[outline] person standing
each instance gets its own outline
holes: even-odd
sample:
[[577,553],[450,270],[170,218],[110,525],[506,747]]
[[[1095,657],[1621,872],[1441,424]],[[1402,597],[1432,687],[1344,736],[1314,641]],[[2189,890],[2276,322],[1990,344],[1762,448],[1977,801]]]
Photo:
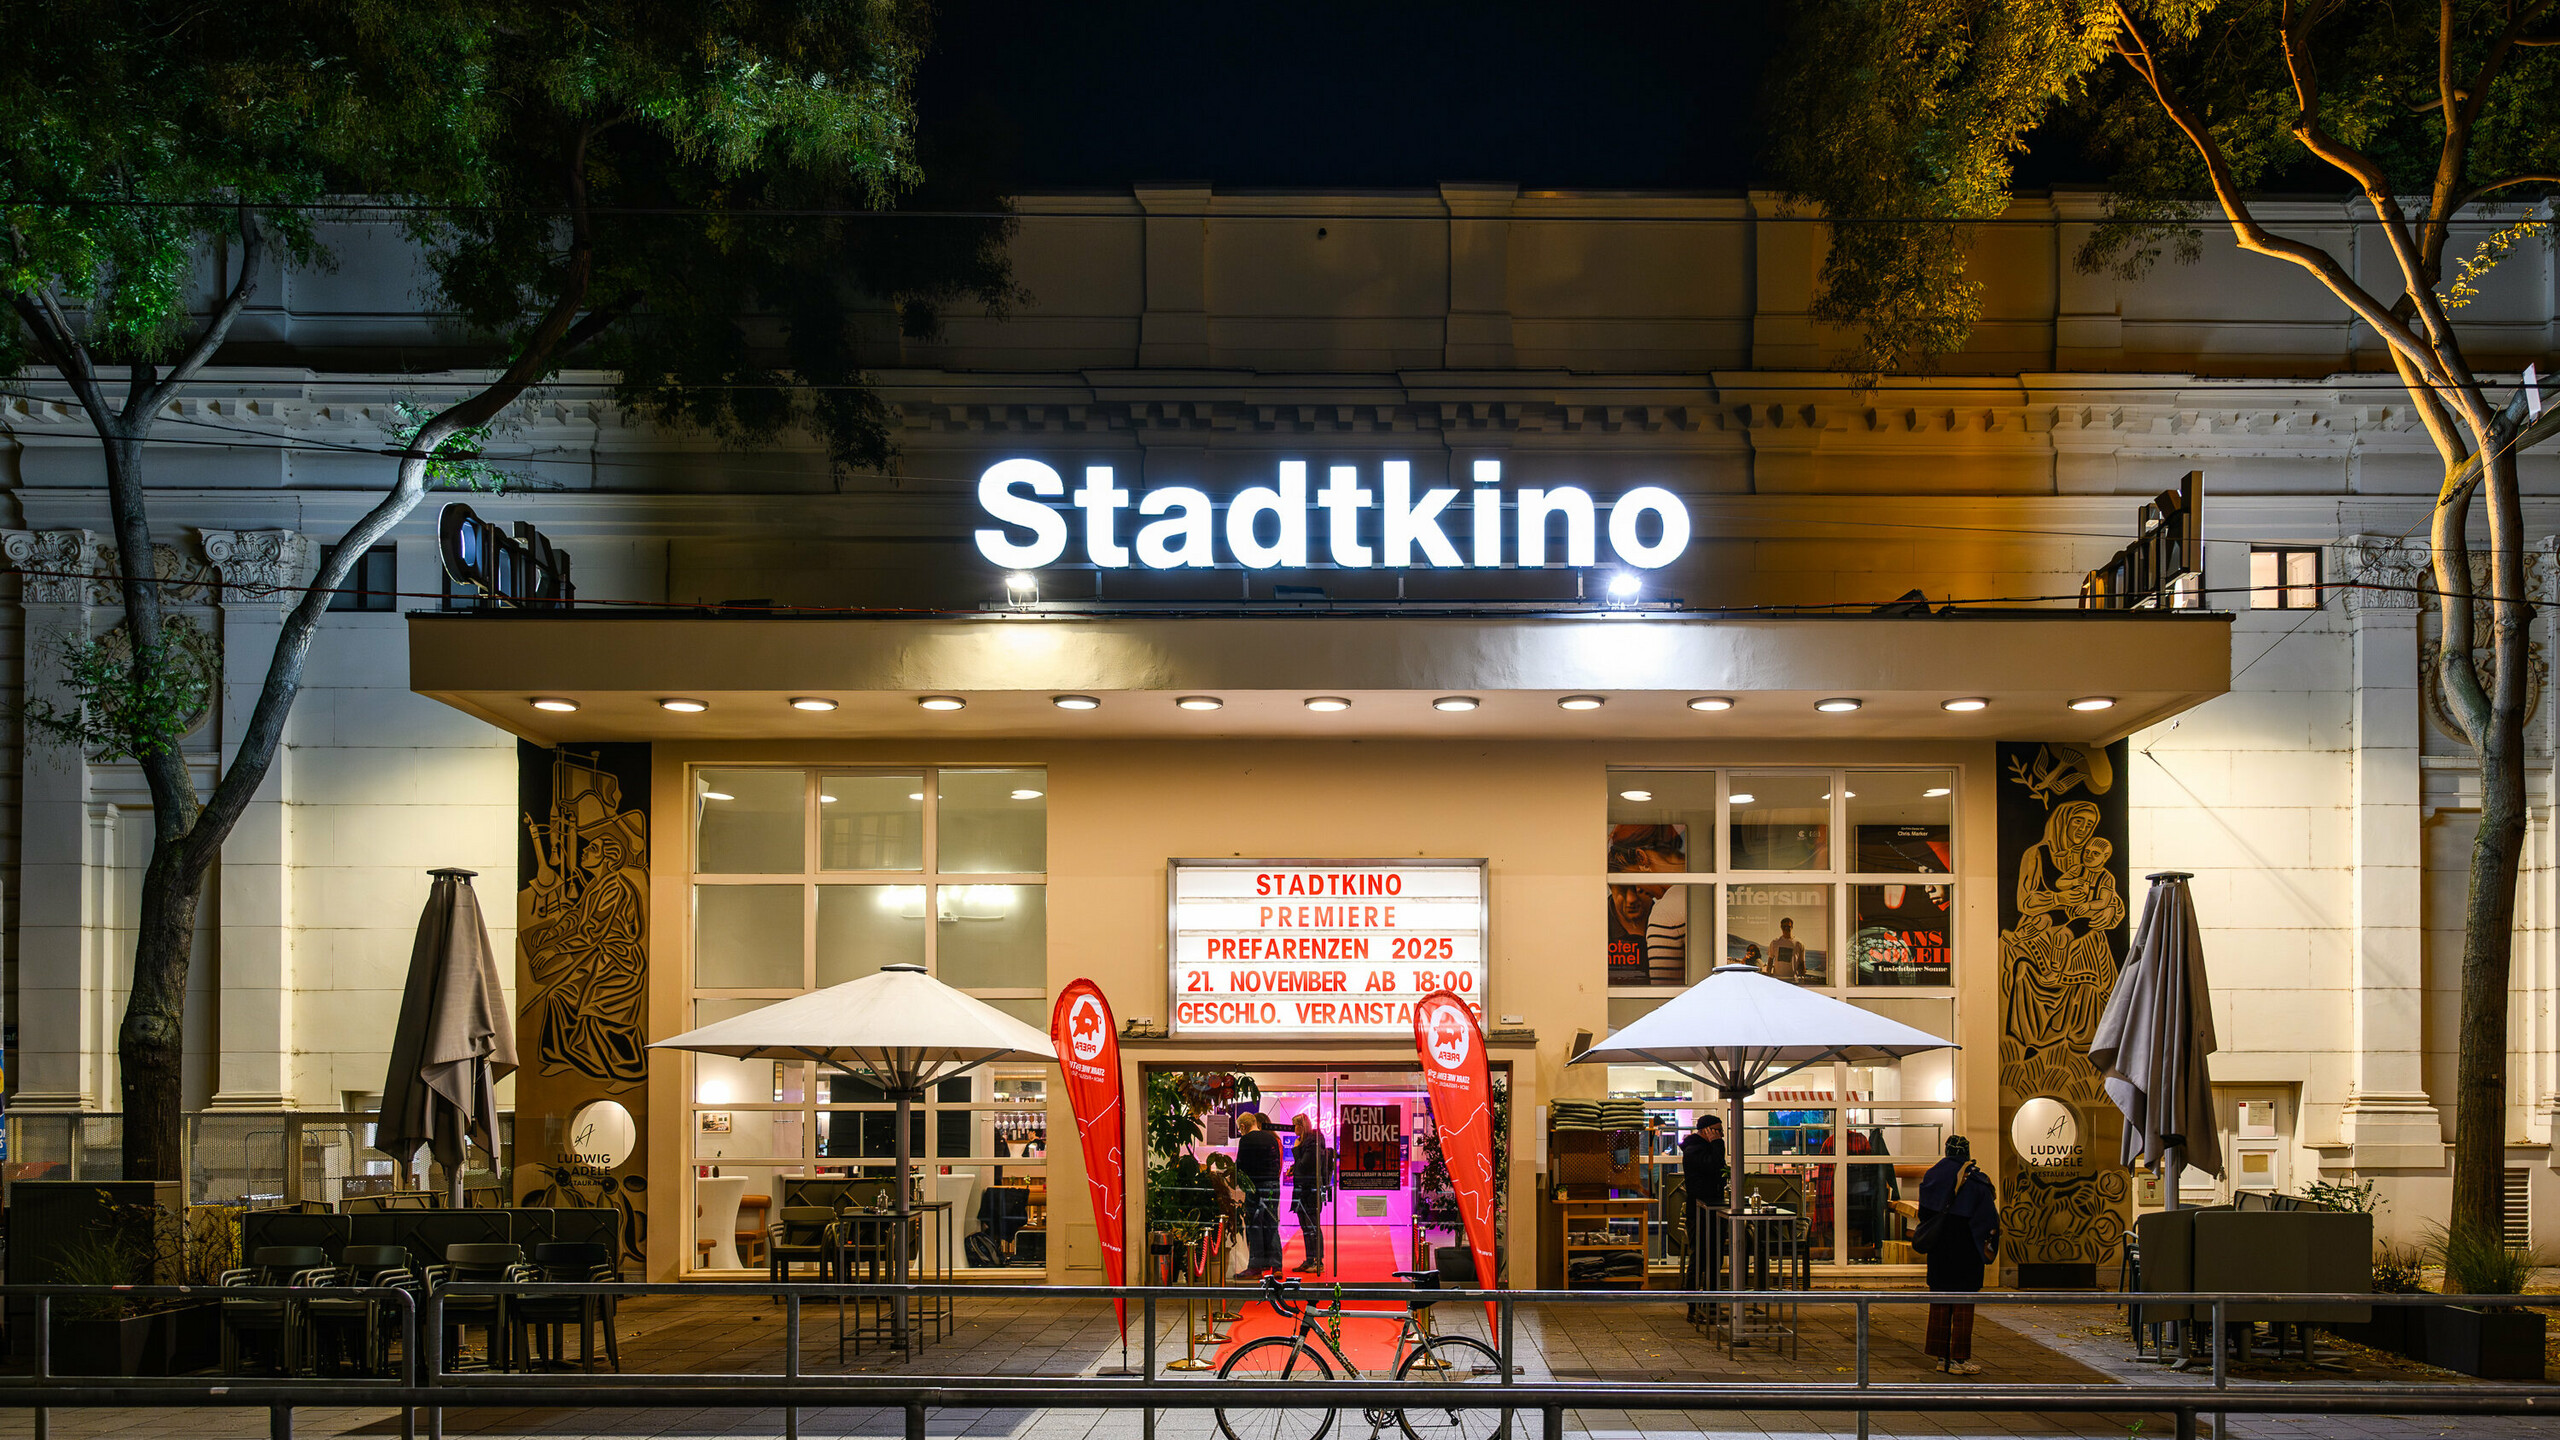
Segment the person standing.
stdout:
[[1802,983],[1807,979],[1806,964],[1807,953],[1805,945],[1794,935],[1792,917],[1780,917],[1780,934],[1770,942],[1768,973],[1774,977],[1794,983]]
[[1710,1113],[1701,1115],[1681,1145],[1684,1190],[1689,1199],[1689,1284],[1692,1289],[1704,1289],[1715,1281],[1722,1238],[1707,1211],[1725,1206],[1728,1175],[1722,1119]]
[[[1933,1165],[1921,1182],[1913,1248],[1926,1255],[1928,1287],[1933,1291],[1973,1293],[1984,1289],[1985,1267],[1997,1254],[2000,1228],[1994,1186],[1972,1161],[1968,1137],[1957,1135],[1947,1139],[1944,1157]],[[1981,1367],[1969,1359],[1975,1306],[1963,1303],[1933,1303],[1929,1306],[1925,1353],[1940,1360],[1943,1372],[1960,1375],[1980,1374]]]
[[1240,1132],[1235,1165],[1248,1190],[1245,1221],[1249,1256],[1248,1273],[1259,1275],[1283,1268],[1277,1210],[1282,1148],[1264,1116],[1247,1110],[1237,1115]]
[[1310,1113],[1301,1112],[1294,1121],[1295,1144],[1290,1169],[1292,1205],[1302,1234],[1304,1261],[1298,1269],[1301,1274],[1322,1275],[1325,1267],[1322,1225],[1331,1176],[1332,1157]]

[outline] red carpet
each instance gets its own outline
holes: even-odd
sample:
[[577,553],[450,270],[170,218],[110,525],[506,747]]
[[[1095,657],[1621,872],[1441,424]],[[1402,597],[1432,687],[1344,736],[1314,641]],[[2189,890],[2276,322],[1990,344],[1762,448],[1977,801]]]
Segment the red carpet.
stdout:
[[[1309,1299],[1329,1305],[1332,1284],[1396,1286],[1393,1271],[1405,1267],[1400,1240],[1392,1226],[1347,1226],[1327,1234],[1328,1262],[1326,1274],[1298,1276]],[[1340,1347],[1365,1374],[1382,1374],[1392,1363],[1403,1312],[1393,1310],[1373,1318],[1362,1311],[1379,1312],[1384,1302],[1350,1301],[1343,1318]],[[1243,1318],[1232,1325],[1229,1342],[1211,1358],[1221,1365],[1239,1344],[1261,1336],[1290,1334],[1296,1318],[1280,1316],[1269,1304],[1256,1300],[1243,1306]],[[1293,1226],[1284,1232],[1284,1259],[1293,1276],[1304,1255],[1301,1238]]]

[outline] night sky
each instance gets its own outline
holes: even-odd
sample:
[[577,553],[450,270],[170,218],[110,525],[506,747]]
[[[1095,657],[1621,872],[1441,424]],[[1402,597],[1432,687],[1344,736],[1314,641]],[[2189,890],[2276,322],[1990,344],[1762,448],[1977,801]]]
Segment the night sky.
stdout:
[[925,164],[942,179],[1004,191],[1206,180],[1224,189],[1430,187],[1444,180],[1517,181],[1525,188],[1742,190],[1756,175],[1755,93],[1771,29],[1767,0],[1577,0],[1573,3],[1418,0],[1060,4],[1055,0],[942,0],[935,47],[919,83]]

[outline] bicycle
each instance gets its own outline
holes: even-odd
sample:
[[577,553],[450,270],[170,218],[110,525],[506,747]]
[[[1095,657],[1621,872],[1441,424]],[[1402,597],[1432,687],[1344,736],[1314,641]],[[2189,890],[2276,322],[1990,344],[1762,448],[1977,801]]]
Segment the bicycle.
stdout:
[[[1219,1381],[1244,1383],[1333,1380],[1338,1366],[1345,1379],[1363,1376],[1322,1321],[1338,1321],[1344,1313],[1339,1296],[1325,1309],[1305,1300],[1299,1279],[1265,1276],[1264,1297],[1280,1315],[1296,1317],[1293,1334],[1258,1337],[1237,1348],[1218,1369]],[[1499,1384],[1505,1379],[1501,1359],[1492,1347],[1469,1336],[1438,1333],[1431,1324],[1430,1310],[1440,1297],[1417,1298],[1406,1304],[1390,1368],[1395,1379],[1403,1383]],[[1511,1433],[1512,1409],[1434,1406],[1402,1409],[1363,1408],[1373,1439],[1392,1421],[1409,1440],[1486,1440]],[[1334,1409],[1219,1407],[1214,1413],[1224,1440],[1322,1440],[1334,1426]],[[1394,1274],[1420,1290],[1439,1290],[1441,1277],[1434,1271],[1401,1271]]]

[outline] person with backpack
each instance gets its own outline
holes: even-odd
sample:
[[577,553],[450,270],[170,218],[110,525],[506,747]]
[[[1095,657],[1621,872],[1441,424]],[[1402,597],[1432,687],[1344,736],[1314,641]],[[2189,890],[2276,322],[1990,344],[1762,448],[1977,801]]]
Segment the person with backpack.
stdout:
[[[1912,1248],[1926,1257],[1928,1285],[1932,1291],[1971,1293],[1983,1290],[1986,1264],[1996,1257],[2000,1234],[1995,1187],[1971,1160],[1969,1138],[1958,1134],[1947,1139],[1944,1157],[1923,1176],[1918,1197],[1918,1223],[1911,1240]],[[1928,1314],[1925,1353],[1940,1360],[1943,1373],[1977,1375],[1982,1369],[1969,1358],[1975,1306],[1961,1303],[1931,1303]]]
[[1292,1203],[1303,1237],[1304,1260],[1298,1271],[1304,1274],[1321,1275],[1324,1271],[1323,1211],[1329,1197],[1332,1156],[1310,1113],[1301,1112],[1294,1121],[1295,1142],[1290,1172]]

